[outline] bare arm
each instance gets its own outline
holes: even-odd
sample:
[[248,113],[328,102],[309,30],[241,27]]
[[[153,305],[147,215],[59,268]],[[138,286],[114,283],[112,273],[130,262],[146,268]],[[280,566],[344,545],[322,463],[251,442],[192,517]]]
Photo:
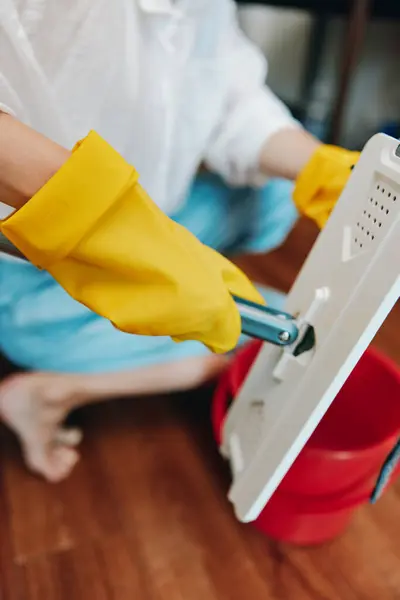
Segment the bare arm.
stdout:
[[14,208],[20,208],[57,172],[70,156],[70,152],[6,114],[0,112],[0,201]]
[[[70,152],[6,114],[0,112],[0,201],[14,208],[19,208],[29,200],[61,167],[70,156]],[[321,143],[306,132],[300,129],[288,128],[277,133],[268,140],[263,149],[261,157],[261,169],[267,175],[295,180]]]
[[288,128],[278,132],[270,138],[264,146],[261,156],[260,163],[262,172],[268,176],[285,178],[291,180],[296,180],[299,175],[321,143],[308,133],[302,129]]

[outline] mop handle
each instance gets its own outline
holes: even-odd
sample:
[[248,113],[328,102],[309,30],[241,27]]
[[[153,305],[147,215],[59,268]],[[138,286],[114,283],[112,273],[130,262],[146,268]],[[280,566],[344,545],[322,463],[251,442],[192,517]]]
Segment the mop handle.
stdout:
[[241,317],[242,328],[242,333],[250,337],[254,338],[279,346],[287,346],[295,342],[299,335],[299,331],[295,319],[290,315],[284,312],[234,296],[235,302]]
[[27,261],[26,257],[0,232],[0,253],[4,253],[21,259]]

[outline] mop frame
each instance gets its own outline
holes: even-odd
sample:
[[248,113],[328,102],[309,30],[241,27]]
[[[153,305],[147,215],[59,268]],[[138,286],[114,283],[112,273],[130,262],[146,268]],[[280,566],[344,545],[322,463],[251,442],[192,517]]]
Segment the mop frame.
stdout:
[[246,522],[256,519],[322,418],[400,295],[400,146],[397,140],[378,133],[367,143],[332,215],[319,237],[287,298],[285,312],[294,316],[301,335],[304,328],[312,326],[315,333],[315,347],[298,355],[295,351],[297,343],[281,348],[265,343],[229,411],[222,432],[221,452],[230,462],[233,480],[228,496],[239,520]]

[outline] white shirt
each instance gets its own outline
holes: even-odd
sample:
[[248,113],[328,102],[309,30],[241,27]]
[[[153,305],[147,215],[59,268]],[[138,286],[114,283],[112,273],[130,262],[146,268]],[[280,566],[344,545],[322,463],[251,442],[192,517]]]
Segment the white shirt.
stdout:
[[155,202],[169,215],[179,207],[202,160],[232,184],[254,184],[259,177],[258,166],[261,147],[269,137],[280,129],[296,124],[285,107],[264,84],[268,66],[263,56],[242,34],[237,24],[235,7],[232,0],[0,0],[0,106],[24,122],[68,148],[94,128],[139,171],[141,182]]

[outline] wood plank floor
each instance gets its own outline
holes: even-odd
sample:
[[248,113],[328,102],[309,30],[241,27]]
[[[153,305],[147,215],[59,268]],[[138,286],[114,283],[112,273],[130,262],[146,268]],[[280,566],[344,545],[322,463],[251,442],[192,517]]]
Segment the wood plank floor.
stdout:
[[[400,600],[400,485],[395,486],[378,505],[359,510],[351,527],[343,537],[325,546],[309,549],[295,548],[275,543],[258,534],[253,528],[236,523],[226,496],[229,476],[212,440],[209,418],[210,391],[203,390],[190,395],[114,402],[80,411],[74,418],[84,426],[83,459],[70,479],[53,487],[26,473],[14,438],[3,428],[0,432],[0,600],[386,600]],[[315,236],[314,227],[302,222],[282,251],[267,259],[246,259],[245,268],[261,281],[268,281],[284,289],[289,286]],[[400,362],[400,312],[396,307],[377,338],[377,344]]]

